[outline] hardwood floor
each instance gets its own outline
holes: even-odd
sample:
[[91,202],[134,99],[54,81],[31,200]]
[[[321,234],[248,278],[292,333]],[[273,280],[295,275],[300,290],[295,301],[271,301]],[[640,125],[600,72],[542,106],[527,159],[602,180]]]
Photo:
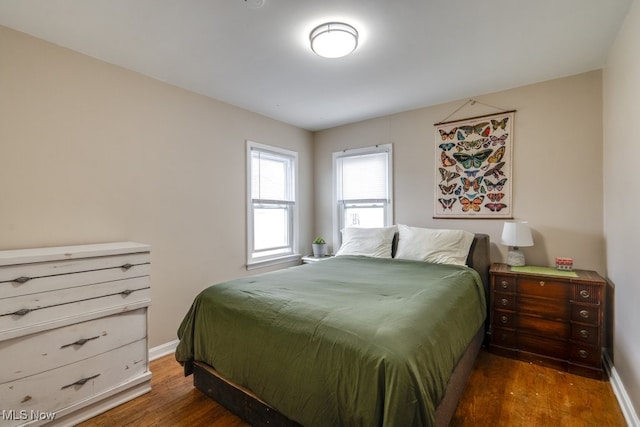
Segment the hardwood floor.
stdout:
[[498,356],[482,350],[479,355],[474,369],[450,426],[505,426],[513,427],[522,426],[603,427],[626,426],[625,420],[609,382],[591,379],[524,362]]
[[[565,427],[602,426],[626,426],[625,421],[609,382],[594,380],[494,355],[482,350],[477,360],[476,365],[451,424],[456,427],[466,426],[561,426]],[[223,427],[248,426],[243,421],[194,388],[191,377],[183,377],[181,367],[171,354],[151,362],[153,391],[85,422],[81,426],[213,426]]]

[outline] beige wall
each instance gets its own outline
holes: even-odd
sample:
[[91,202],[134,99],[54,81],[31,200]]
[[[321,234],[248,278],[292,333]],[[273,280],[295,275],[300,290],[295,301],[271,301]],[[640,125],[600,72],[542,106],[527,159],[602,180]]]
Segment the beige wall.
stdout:
[[[476,105],[466,107],[449,119],[457,119],[499,112],[494,106],[507,110],[515,109],[513,173],[513,210],[515,218],[529,221],[533,230],[535,247],[523,248],[528,264],[553,265],[556,256],[573,257],[576,268],[593,269],[605,275],[602,199],[602,100],[601,71],[595,71],[579,75],[477,97]],[[499,244],[503,220],[433,220],[434,156],[434,124],[446,118],[467,100],[456,102],[407,112],[343,126],[317,133],[314,138],[314,157],[317,179],[315,183],[316,199],[316,234],[332,236],[331,178],[332,152],[349,148],[393,142],[395,207],[395,222],[437,228],[458,228],[491,234],[493,261],[505,260],[507,248]]]
[[640,224],[638,218],[640,211],[640,189],[636,159],[640,159],[640,132],[635,128],[640,120],[640,26],[640,1],[635,0],[610,53],[604,73],[603,85],[604,89],[604,225],[606,236],[606,255],[609,278],[615,287],[614,348],[615,368],[628,394],[636,414],[640,412],[640,284],[638,269],[640,258],[638,246],[640,239]]
[[245,268],[245,139],[276,145],[298,151],[300,164],[301,245],[310,248],[313,212],[312,175],[312,135],[308,132],[160,82],[55,46],[0,26],[0,249],[64,245],[125,240],[144,242],[152,245],[152,307],[150,311],[150,345],[154,346],[174,340],[179,323],[196,294],[208,284],[247,274]]

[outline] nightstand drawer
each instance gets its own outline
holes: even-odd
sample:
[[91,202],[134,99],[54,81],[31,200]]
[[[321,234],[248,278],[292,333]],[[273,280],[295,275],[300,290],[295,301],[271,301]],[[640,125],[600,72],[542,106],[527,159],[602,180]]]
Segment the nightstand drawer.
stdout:
[[494,328],[492,332],[492,344],[504,347],[511,348],[516,348],[516,334],[514,330],[503,329],[501,328]]
[[515,315],[511,312],[495,311],[494,315],[493,324],[496,326],[510,328],[515,328]]
[[570,310],[568,305],[565,301],[559,300],[549,299],[518,295],[517,305],[517,310],[521,313],[549,319],[564,320],[569,320],[570,314]]
[[569,297],[569,286],[565,283],[545,278],[534,279],[528,278],[523,278],[518,281],[517,290],[519,295],[524,295],[547,298],[562,302],[567,301]]
[[600,287],[596,286],[592,286],[579,284],[573,287],[572,295],[571,299],[575,302],[590,304],[599,305],[601,300]]
[[571,320],[575,322],[588,323],[586,324],[599,325],[599,307],[586,306],[578,305],[573,304],[571,308]]
[[511,293],[515,292],[516,286],[516,281],[515,277],[507,276],[496,276],[494,284],[494,291],[504,292]]
[[517,317],[516,328],[520,331],[529,334],[546,337],[552,337],[559,340],[569,340],[571,329],[569,323],[560,321],[556,321],[529,316],[520,315]]
[[567,359],[567,347],[566,342],[544,337],[536,336],[523,333],[518,333],[517,340],[518,349],[525,351],[542,355],[558,359]]
[[600,330],[598,327],[575,324],[572,324],[571,331],[571,340],[578,343],[584,344],[595,345],[599,345],[599,338]]
[[575,344],[577,345],[572,345],[570,349],[569,360],[574,363],[589,365],[599,365],[601,362],[601,352],[598,347],[585,346]]
[[516,301],[516,297],[512,294],[508,294],[496,293],[494,296],[494,308],[500,310],[500,309],[507,310],[514,310]]

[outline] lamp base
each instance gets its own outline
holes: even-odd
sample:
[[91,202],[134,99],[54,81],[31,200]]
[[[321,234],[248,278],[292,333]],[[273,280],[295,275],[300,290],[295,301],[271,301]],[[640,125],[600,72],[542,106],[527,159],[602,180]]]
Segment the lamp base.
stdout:
[[507,265],[512,266],[524,266],[525,264],[525,259],[524,254],[516,247],[514,247],[508,251],[507,262],[506,260]]

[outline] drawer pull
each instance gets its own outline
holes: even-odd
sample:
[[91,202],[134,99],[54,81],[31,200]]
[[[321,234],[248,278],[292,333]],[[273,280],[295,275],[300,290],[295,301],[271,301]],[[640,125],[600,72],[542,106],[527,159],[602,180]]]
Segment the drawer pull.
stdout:
[[584,359],[588,358],[589,355],[587,351],[585,350],[580,350],[578,353],[579,357],[583,358]]
[[13,282],[20,283],[18,284],[23,284],[31,280],[31,279],[32,278],[23,276],[13,280]]
[[545,281],[541,281],[539,282],[540,286],[545,286]]
[[124,271],[126,271],[133,267],[133,264],[127,263],[123,265],[122,264],[121,269]]
[[127,296],[133,293],[135,291],[133,290],[128,289],[126,290],[125,290],[119,293],[122,295]]
[[28,309],[21,309],[15,312],[9,314],[14,315],[23,316],[27,314],[32,310]]
[[508,283],[507,281],[501,281],[501,285],[502,289],[507,289],[509,284]]
[[509,320],[507,316],[503,315],[500,319],[501,323],[505,324],[508,323],[508,319]]
[[89,377],[83,378],[73,383],[61,387],[61,390],[72,387],[77,385],[80,386],[84,385],[87,382],[100,376],[100,373]]
[[580,336],[585,339],[589,338],[589,331],[585,329],[581,329],[579,333]]
[[579,314],[582,318],[587,319],[591,316],[590,315],[589,311],[585,310],[581,310],[579,313]]
[[580,291],[580,296],[585,299],[587,299],[591,296],[590,295],[589,291],[583,289],[583,290]]
[[93,336],[95,337],[87,338],[83,338],[76,341],[72,343],[63,345],[59,348],[64,348],[76,345],[79,346],[85,345],[84,344],[89,341],[97,339],[101,336]]
[[507,299],[503,298],[500,300],[500,304],[503,306],[507,306],[509,303],[509,301]]

